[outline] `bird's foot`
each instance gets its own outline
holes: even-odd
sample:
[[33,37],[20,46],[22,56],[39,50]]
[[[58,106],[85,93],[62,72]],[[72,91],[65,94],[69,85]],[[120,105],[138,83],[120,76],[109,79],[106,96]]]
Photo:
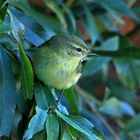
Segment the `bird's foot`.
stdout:
[[55,106],[49,108],[48,113],[53,113],[55,110],[56,109],[58,108],[59,101],[57,100],[55,104]]

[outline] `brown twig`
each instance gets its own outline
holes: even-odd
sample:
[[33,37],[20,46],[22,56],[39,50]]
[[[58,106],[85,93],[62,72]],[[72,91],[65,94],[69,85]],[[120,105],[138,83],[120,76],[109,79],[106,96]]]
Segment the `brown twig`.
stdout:
[[85,90],[84,92],[77,84],[75,87],[78,92],[83,98],[85,102],[90,108],[92,112],[96,114],[96,115],[108,130],[112,136],[113,136],[115,140],[120,140],[119,136],[115,133],[115,132],[110,126],[108,123],[97,110],[89,101],[89,98],[88,100],[85,94]]

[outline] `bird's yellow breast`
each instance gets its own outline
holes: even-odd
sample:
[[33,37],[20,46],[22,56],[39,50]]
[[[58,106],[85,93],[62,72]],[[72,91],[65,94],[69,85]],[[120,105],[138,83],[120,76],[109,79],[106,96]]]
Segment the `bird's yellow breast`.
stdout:
[[[49,86],[53,87],[60,90],[61,89],[67,89],[73,85],[77,82],[81,75],[82,74],[77,71],[78,64],[79,66],[80,58],[78,57],[73,57],[65,58],[59,55],[55,56],[56,61],[49,62],[46,64],[44,64],[41,61],[42,67],[41,69],[39,66],[36,66],[36,67],[35,71],[39,78],[41,80],[46,84]],[[45,63],[45,60],[44,62]]]

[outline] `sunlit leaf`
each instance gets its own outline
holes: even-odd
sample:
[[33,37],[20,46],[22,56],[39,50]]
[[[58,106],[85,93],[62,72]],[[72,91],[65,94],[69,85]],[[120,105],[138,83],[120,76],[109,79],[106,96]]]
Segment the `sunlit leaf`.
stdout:
[[32,138],[35,133],[39,132],[44,129],[45,122],[47,118],[47,111],[43,110],[38,107],[36,107],[36,113],[31,119],[28,125],[28,127],[24,134],[23,139],[24,140],[28,140]]
[[17,20],[23,24],[25,29],[25,38],[30,42],[36,46],[39,46],[40,45],[49,39],[49,32],[47,31],[38,23],[31,17],[30,17],[24,13],[12,7],[10,7],[10,9],[11,13],[15,16]]
[[70,125],[79,131],[84,134],[90,139],[92,140],[93,139],[97,140],[101,140],[100,138],[93,133],[91,132],[93,131],[91,131],[93,127],[94,127],[92,123],[91,123],[86,119],[82,117],[78,116],[70,116],[70,115],[68,116],[64,115],[58,111],[56,110],[57,115],[59,116]]

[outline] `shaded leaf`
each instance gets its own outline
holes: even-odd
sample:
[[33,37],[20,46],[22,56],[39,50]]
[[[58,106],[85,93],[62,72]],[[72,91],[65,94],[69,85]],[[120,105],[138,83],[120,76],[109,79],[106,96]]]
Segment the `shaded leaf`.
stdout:
[[0,45],[0,136],[9,136],[12,128],[14,117],[15,112],[16,98],[16,89],[14,81],[14,76],[12,72],[12,68],[8,57],[6,53],[2,47]]
[[115,3],[114,4],[114,0],[104,0],[100,1],[96,1],[100,4],[101,4],[104,8],[108,10],[109,9],[111,9],[116,10],[116,11],[128,16],[131,17],[136,20],[140,20],[139,19],[136,15],[131,9],[127,7],[125,3],[121,0],[119,0]]
[[66,98],[70,108],[71,113],[74,114],[78,114],[78,107],[77,106],[75,94],[73,88],[71,88],[66,90],[65,89],[65,94],[64,94]]
[[36,113],[31,119],[28,125],[28,127],[24,134],[23,139],[23,140],[27,140],[31,138],[32,138],[35,133],[39,132],[44,129],[44,125],[47,118],[47,111],[43,110],[36,106]]
[[35,82],[35,87],[34,85],[35,90],[34,88],[35,92],[35,97],[38,107],[42,108],[43,109],[48,109],[49,105],[48,104],[47,97],[48,99],[47,95],[48,97],[47,93],[46,93],[44,88],[46,88],[39,82]]
[[61,139],[64,140],[73,140],[69,131],[67,130],[69,129],[65,129]]
[[65,4],[63,4],[63,8],[67,15],[66,14],[67,26],[68,30],[70,33],[74,33],[76,30],[76,20],[73,13],[69,7]]
[[9,26],[5,25],[1,24],[3,25],[0,24],[0,34],[4,34],[9,32],[10,30]]
[[95,50],[94,52],[99,55],[103,56],[118,57],[128,57],[138,59],[140,59],[140,49],[135,47],[125,47],[127,48],[116,50],[118,51],[104,51],[96,50],[98,51]]
[[65,27],[67,26],[64,16],[61,10],[61,8],[59,8],[59,7],[55,0],[45,0],[45,4],[56,14],[58,18]]
[[[90,60],[87,62],[86,63],[83,70],[83,76],[86,76],[91,75],[95,73],[102,68],[102,66],[107,64],[111,59],[111,57],[103,57],[99,56],[101,57],[96,57],[91,60]],[[99,50],[110,50],[114,51],[118,49],[119,45],[119,38],[117,37],[113,37],[109,39],[102,44],[100,48],[97,49]]]
[[140,61],[138,60],[127,58],[117,58],[119,59],[114,59],[114,61],[116,69],[118,76],[123,83],[128,87],[134,90],[134,91],[138,89],[140,84],[140,77],[139,73],[140,69]]
[[48,140],[58,140],[59,132],[59,122],[58,117],[54,114],[49,114],[47,120],[46,125],[47,139]]
[[140,108],[140,104],[137,99],[133,91],[129,88],[128,88],[122,84],[123,83],[118,80],[114,80],[108,79],[106,83],[107,87],[108,86],[112,93],[112,95],[122,100],[127,102],[132,106],[135,108],[139,109]]
[[140,134],[140,114],[137,115],[131,120],[127,123],[123,131],[125,133],[131,133],[136,134]]
[[86,30],[90,36],[91,39],[93,44],[95,43],[99,35],[95,20],[95,19],[89,10],[85,5],[84,7],[85,15],[85,19],[83,21],[85,25]]
[[130,116],[134,116],[135,114],[134,110],[132,108],[128,103],[121,101],[120,101],[116,98],[113,97],[103,103],[99,110],[104,113],[110,115],[114,117],[123,117],[125,115]]

